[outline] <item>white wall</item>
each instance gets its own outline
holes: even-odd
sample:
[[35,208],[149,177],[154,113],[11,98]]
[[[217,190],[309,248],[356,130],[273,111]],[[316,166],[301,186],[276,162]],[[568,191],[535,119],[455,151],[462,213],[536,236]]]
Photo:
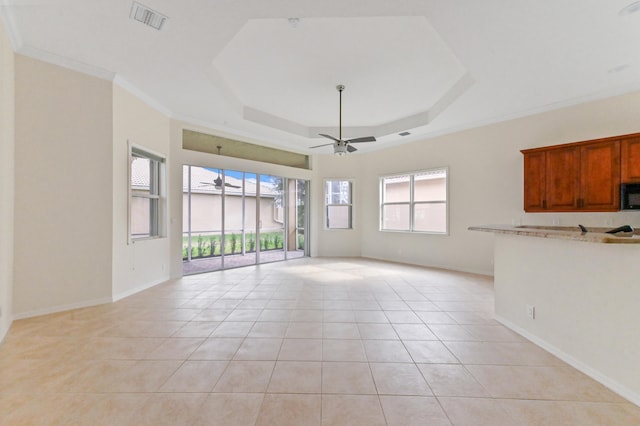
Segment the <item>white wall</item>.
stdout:
[[[468,226],[476,225],[520,222],[524,224],[552,224],[555,219],[562,225],[613,226],[628,224],[640,227],[640,214],[636,212],[598,213],[538,213],[524,214],[523,209],[523,162],[521,149],[579,141],[624,134],[640,132],[640,123],[637,112],[640,108],[640,92],[597,101],[413,143],[358,156],[346,157],[353,162],[357,161],[361,169],[357,176],[361,217],[361,256],[464,271],[493,274],[493,241],[489,234],[467,231]],[[450,232],[449,236],[383,232],[379,232],[379,176],[431,168],[449,166],[449,184]],[[346,158],[331,158],[331,162],[320,161],[321,176],[336,174],[324,171],[326,167],[338,168],[344,163],[344,173],[359,169],[341,161]],[[320,244],[319,255],[330,255],[331,244]],[[357,248],[352,247],[351,255],[359,255]]]
[[0,342],[11,324],[12,312],[12,291],[14,275],[13,261],[14,211],[14,161],[15,139],[14,119],[15,113],[14,82],[14,54],[1,22],[0,23]]
[[112,86],[110,82],[16,54],[15,59],[15,88],[16,94],[15,115],[15,233],[13,306],[14,314],[18,317],[48,312],[110,300],[111,293],[112,183]]
[[[168,229],[166,229],[163,238],[139,240],[128,243],[128,170],[129,166],[128,153],[128,142],[166,157],[167,165],[170,161],[169,152],[170,119],[160,112],[148,105],[119,85],[113,84],[113,212],[112,254],[113,258],[113,294],[115,299],[119,299],[135,292],[169,279],[169,246]],[[176,202],[180,202],[182,192],[177,192],[175,198]]]

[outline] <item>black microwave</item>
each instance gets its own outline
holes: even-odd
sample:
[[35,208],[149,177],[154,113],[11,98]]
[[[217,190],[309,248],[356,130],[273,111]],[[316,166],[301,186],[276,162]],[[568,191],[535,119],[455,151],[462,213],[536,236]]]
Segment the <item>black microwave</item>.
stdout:
[[622,183],[621,186],[621,210],[640,210],[640,183]]

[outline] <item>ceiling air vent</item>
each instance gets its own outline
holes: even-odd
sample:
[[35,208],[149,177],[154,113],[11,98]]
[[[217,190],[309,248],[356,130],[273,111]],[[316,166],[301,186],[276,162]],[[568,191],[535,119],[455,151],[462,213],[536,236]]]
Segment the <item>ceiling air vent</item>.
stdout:
[[400,133],[397,135],[403,136],[407,136],[411,134],[410,132],[405,131]]
[[137,2],[133,2],[130,17],[131,18],[142,23],[151,27],[157,30],[161,30],[166,21],[169,18]]

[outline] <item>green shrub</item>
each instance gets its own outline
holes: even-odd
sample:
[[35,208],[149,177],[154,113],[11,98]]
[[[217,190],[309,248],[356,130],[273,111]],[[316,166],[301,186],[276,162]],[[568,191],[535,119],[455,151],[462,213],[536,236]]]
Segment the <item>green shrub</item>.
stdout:
[[198,235],[197,242],[197,256],[195,257],[203,257],[204,255],[204,253],[205,241],[201,235]]
[[236,253],[237,249],[238,240],[238,236],[234,233],[232,233],[230,239],[230,243],[231,253],[234,254]]
[[210,256],[215,256],[216,249],[218,248],[219,244],[219,240],[217,236],[211,235],[209,238]]

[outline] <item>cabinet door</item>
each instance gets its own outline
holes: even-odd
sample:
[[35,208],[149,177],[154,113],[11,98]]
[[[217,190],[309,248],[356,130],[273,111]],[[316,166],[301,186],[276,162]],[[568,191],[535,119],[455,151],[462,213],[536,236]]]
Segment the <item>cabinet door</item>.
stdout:
[[581,176],[579,208],[583,210],[598,211],[618,211],[620,207],[620,141],[606,141],[581,146],[580,156],[581,160]]
[[632,138],[621,140],[621,160],[622,174],[621,182],[624,183],[640,182],[640,135]]
[[545,152],[524,153],[524,210],[528,212],[538,211],[542,211],[546,208],[545,197],[546,154]]
[[551,211],[569,211],[576,210],[578,206],[580,179],[580,148],[575,145],[566,147],[548,150],[546,154],[546,210]]

